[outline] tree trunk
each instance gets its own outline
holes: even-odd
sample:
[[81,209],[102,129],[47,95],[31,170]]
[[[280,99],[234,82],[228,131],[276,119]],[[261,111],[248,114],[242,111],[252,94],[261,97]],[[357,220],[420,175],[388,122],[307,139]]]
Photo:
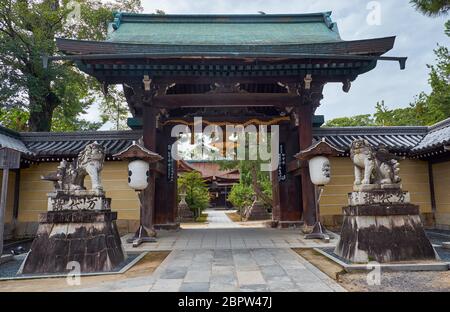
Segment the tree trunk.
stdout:
[[257,175],[257,171],[255,166],[254,164],[251,168],[252,178],[253,190],[255,191],[257,198],[259,198],[264,201],[267,205],[270,205],[270,207],[273,207],[273,203],[272,199],[264,193],[261,188],[258,182]]
[[61,103],[59,98],[52,92],[50,92],[49,95],[44,98],[44,102],[40,101],[36,98],[30,97],[30,110],[29,125],[30,131],[35,132],[47,132],[51,131],[52,121],[53,114],[56,107]]

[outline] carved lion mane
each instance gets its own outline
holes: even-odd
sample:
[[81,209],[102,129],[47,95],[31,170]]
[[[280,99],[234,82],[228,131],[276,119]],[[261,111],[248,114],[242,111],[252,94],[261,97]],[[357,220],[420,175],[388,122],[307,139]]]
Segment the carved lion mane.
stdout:
[[[83,180],[86,175],[90,176],[92,184],[92,189],[100,191],[104,189],[101,183],[100,174],[101,170],[102,170],[105,157],[105,148],[96,142],[93,143],[88,145],[80,153],[78,157],[77,164],[78,174]],[[79,183],[82,185],[84,183]]]
[[385,146],[381,145],[376,149],[370,145],[367,140],[356,140],[352,142],[350,149],[350,157],[355,167],[355,185],[362,185],[376,184],[380,185],[389,184],[396,184],[402,182],[398,175],[399,171],[399,165],[398,160],[399,158],[389,152]]

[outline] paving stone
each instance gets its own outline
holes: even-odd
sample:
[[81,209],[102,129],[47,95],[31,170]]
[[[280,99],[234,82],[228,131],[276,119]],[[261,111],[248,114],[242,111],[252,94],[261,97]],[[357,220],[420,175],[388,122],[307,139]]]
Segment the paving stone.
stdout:
[[191,283],[189,283],[183,282],[179,290],[181,292],[209,292],[210,286],[210,284],[206,282],[206,283],[197,282]]
[[290,281],[269,281],[268,284],[270,291],[275,292],[294,292],[299,290],[299,289],[296,284]]
[[160,278],[163,279],[184,279],[187,273],[187,267],[180,267],[170,266],[161,274]]
[[269,287],[265,284],[250,284],[248,285],[244,285],[240,286],[239,290],[242,292],[268,292],[270,291]]
[[248,285],[265,284],[265,281],[260,271],[238,271],[236,272],[237,274],[238,282],[240,286],[244,285]]
[[281,266],[277,265],[270,265],[268,266],[261,266],[260,268],[263,276],[266,281],[274,280],[281,281],[290,281],[290,279],[287,274],[286,272]]
[[188,270],[184,280],[185,283],[209,283],[211,275],[211,271],[210,270],[206,270],[198,271]]
[[178,292],[182,284],[183,280],[181,279],[161,279],[156,281],[156,282],[150,290],[152,292]]

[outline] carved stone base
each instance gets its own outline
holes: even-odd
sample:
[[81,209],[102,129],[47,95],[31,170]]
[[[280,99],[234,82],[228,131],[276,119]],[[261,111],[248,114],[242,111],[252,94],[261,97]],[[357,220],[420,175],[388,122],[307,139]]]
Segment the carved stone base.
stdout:
[[397,203],[393,204],[382,204],[360,205],[344,207],[344,219],[340,239],[335,250],[336,254],[355,263],[366,263],[370,261],[376,261],[382,263],[403,261],[424,260],[435,260],[436,256],[435,252],[425,233],[419,213],[419,207],[408,203]]
[[111,271],[124,261],[126,256],[121,244],[119,233],[115,221],[117,217],[117,212],[105,211],[63,211],[59,212],[54,211],[40,214],[40,222],[36,238],[33,242],[22,271],[23,274],[48,273],[68,273],[67,264],[72,261],[78,261],[82,273]]
[[252,205],[252,206],[249,207],[245,213],[245,220],[248,221],[254,221],[267,220],[271,219],[271,216],[262,202],[258,201],[254,201]]
[[66,191],[57,191],[48,193],[48,211],[61,211],[65,210],[74,211],[80,210],[99,211],[110,210],[111,204],[111,198],[106,198],[104,194],[93,191],[79,190],[70,192]]

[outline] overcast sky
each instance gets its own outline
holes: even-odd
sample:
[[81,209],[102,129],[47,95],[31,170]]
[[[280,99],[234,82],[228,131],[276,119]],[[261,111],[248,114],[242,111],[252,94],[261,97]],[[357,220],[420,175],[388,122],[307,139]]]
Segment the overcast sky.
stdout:
[[[168,14],[194,13],[198,14],[217,13],[235,14],[244,13],[256,13],[261,10],[267,13],[306,13],[332,11],[332,19],[337,23],[343,40],[352,40],[391,36],[397,36],[394,48],[385,55],[394,56],[408,56],[406,69],[401,71],[397,62],[379,62],[376,69],[359,77],[354,81],[350,92],[346,94],[342,90],[340,84],[330,84],[326,85],[321,106],[316,114],[323,114],[327,120],[338,117],[369,113],[373,113],[376,102],[384,100],[388,107],[405,107],[422,91],[429,92],[427,64],[433,64],[435,60],[433,49],[439,44],[449,46],[450,40],[444,33],[445,18],[430,18],[419,13],[410,5],[408,0],[382,0],[378,1],[350,0],[329,1],[325,0],[291,0],[287,1],[265,0],[187,0],[142,0],[145,13],[154,13],[157,8],[163,10]],[[380,15],[378,20],[377,10],[374,6],[379,6]]]

